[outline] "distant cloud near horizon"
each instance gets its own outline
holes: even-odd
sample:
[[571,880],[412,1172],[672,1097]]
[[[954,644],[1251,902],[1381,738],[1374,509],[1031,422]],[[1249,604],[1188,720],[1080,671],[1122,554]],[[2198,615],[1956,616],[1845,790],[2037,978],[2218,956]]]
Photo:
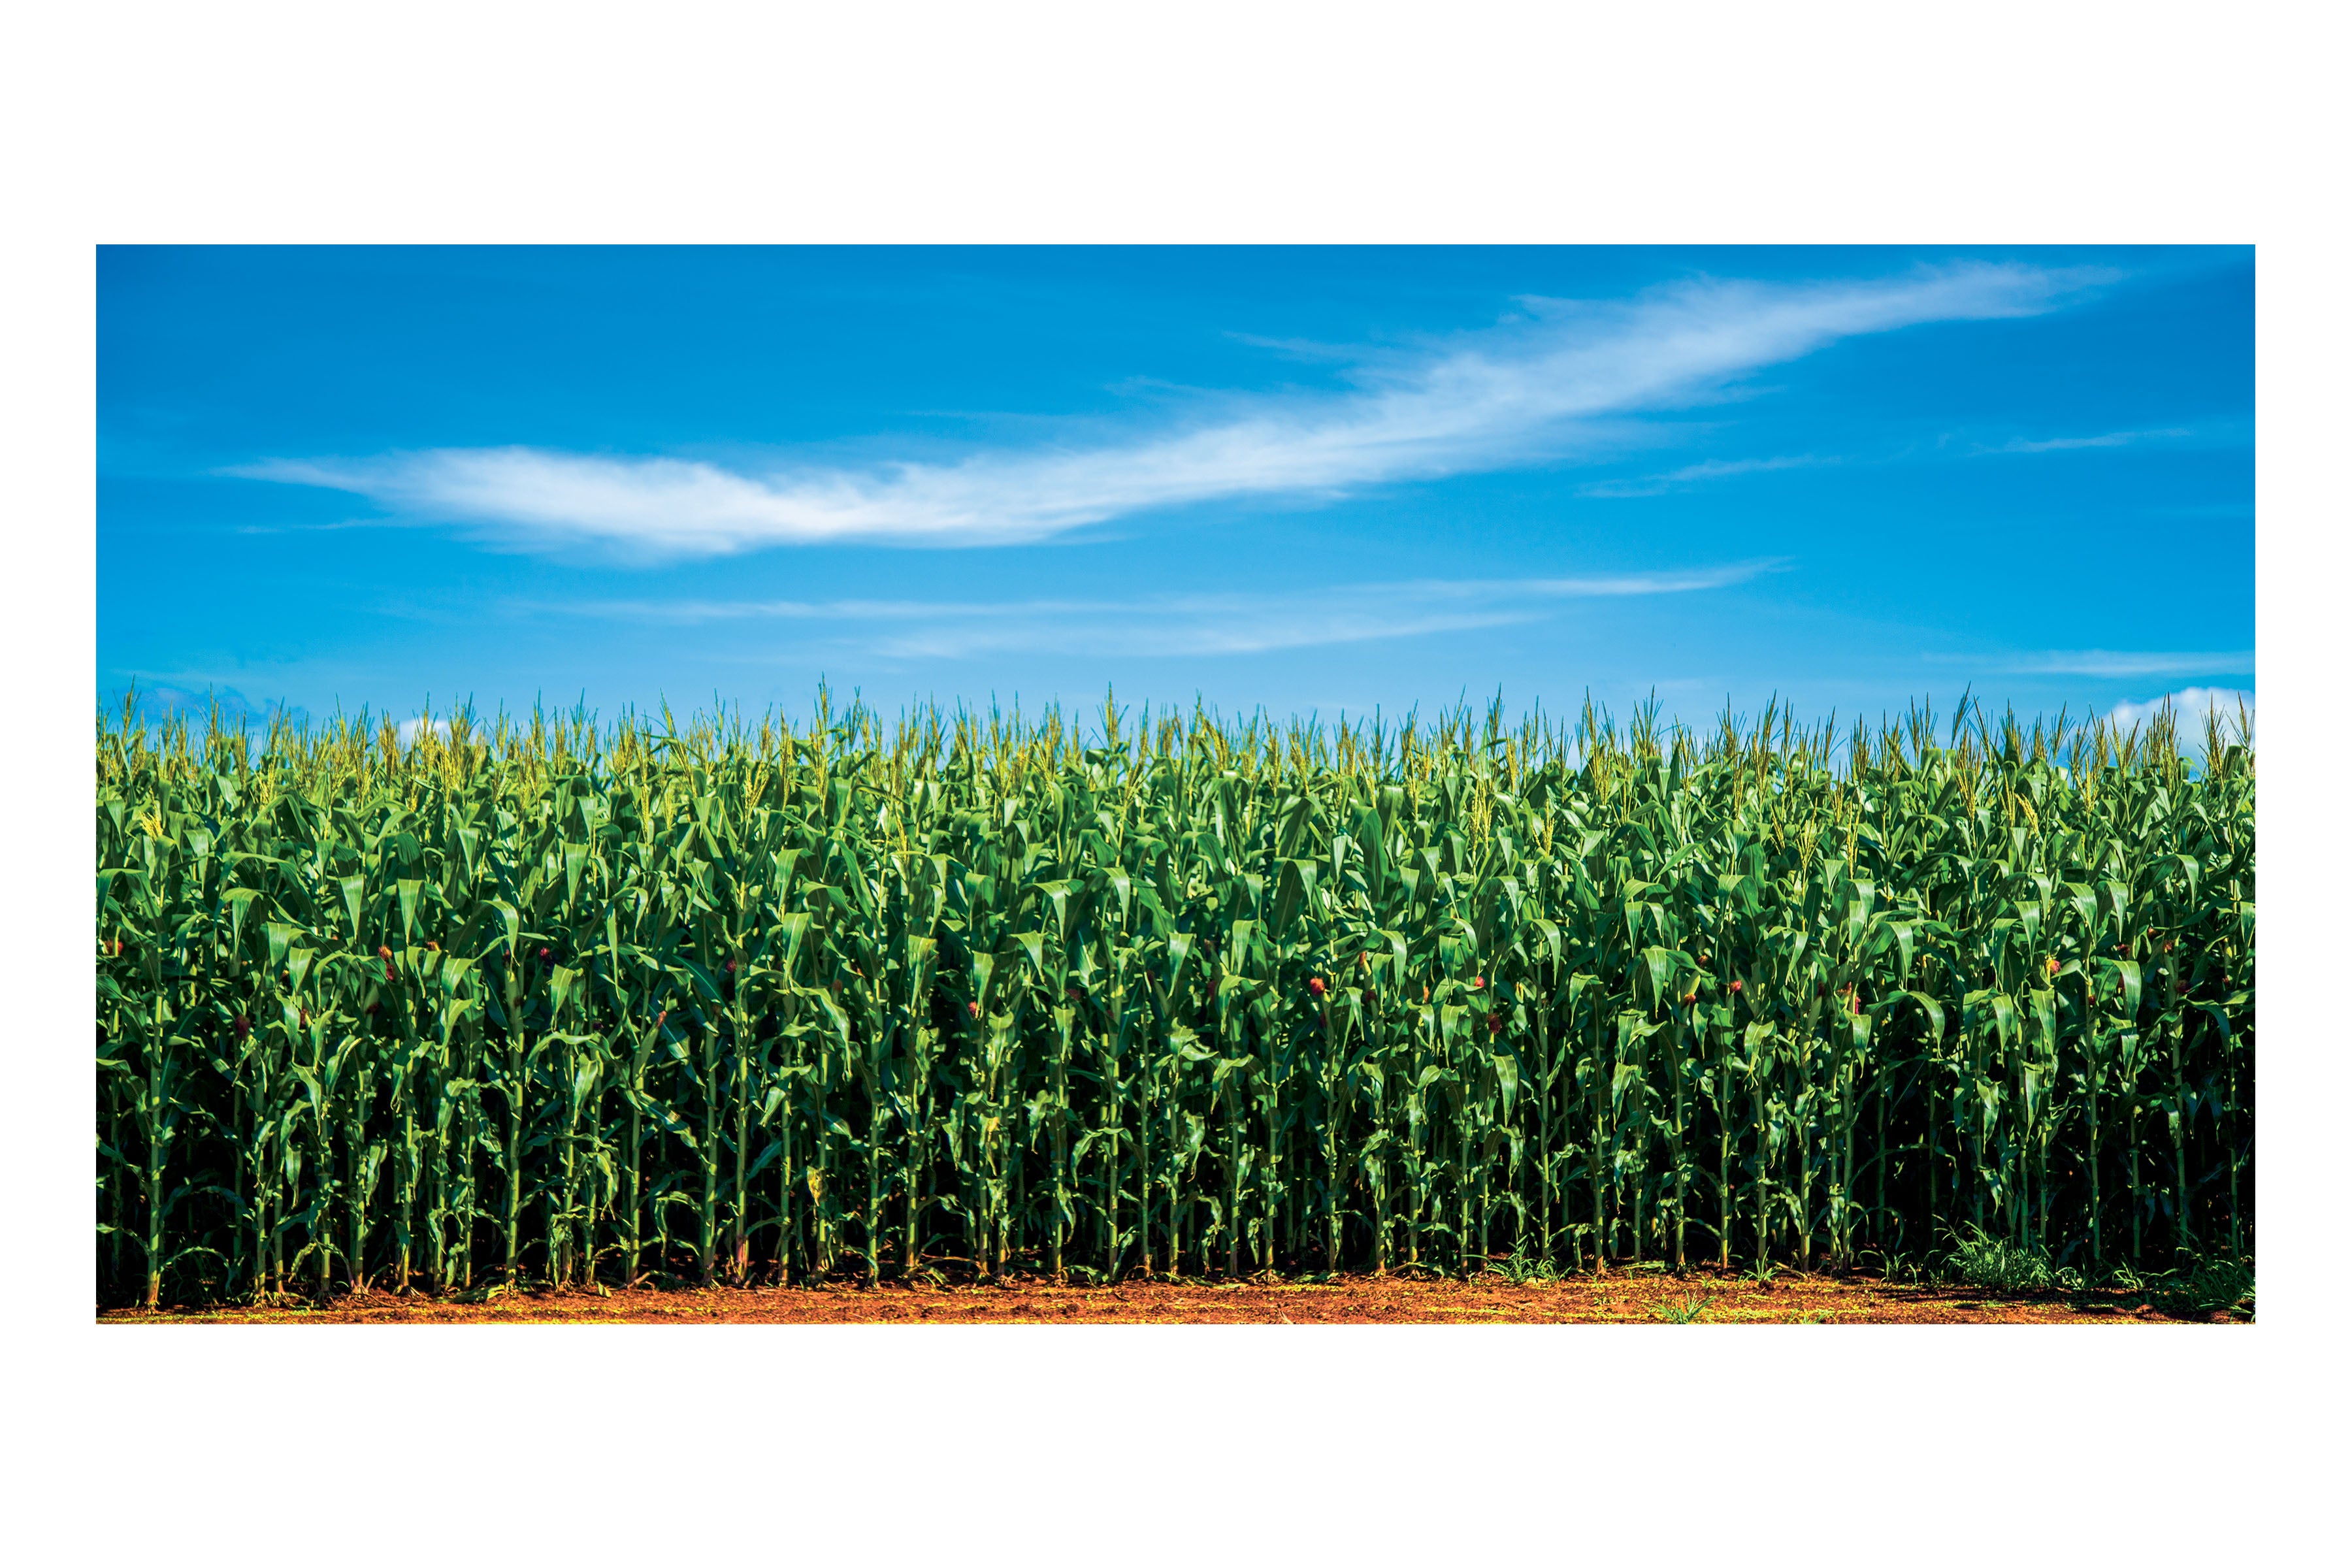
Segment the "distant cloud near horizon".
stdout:
[[2255,720],[2256,696],[2252,690],[2192,687],[2147,701],[2126,701],[2116,706],[2106,717],[2123,730],[2144,728],[2158,713],[2169,706],[2185,740],[2200,744],[2204,719],[2210,714],[2220,719],[2225,738],[2232,737],[2241,712],[2250,731]]
[[[1723,395],[1738,378],[1851,337],[1927,323],[2032,316],[2116,275],[2103,270],[1964,263],[1874,281],[1799,284],[1706,281],[1672,285],[1613,305],[1526,300],[1527,315],[1408,353],[1364,353],[1351,362],[1349,391],[1223,399],[1182,427],[1115,439],[983,453],[956,463],[899,462],[867,470],[787,463],[760,473],[677,458],[590,455],[514,446],[429,450],[358,458],[274,458],[226,470],[241,477],[355,492],[402,516],[473,531],[489,543],[536,552],[588,546],[627,560],[668,561],[785,546],[855,542],[943,547],[1031,542],[1136,512],[1221,500],[1334,495],[1357,487],[1552,462],[1596,446],[1601,419],[1685,406]],[[1665,477],[1670,483],[1780,464],[1701,464]]]
[[127,702],[134,703],[135,718],[146,725],[179,719],[201,726],[214,711],[230,727],[265,728],[275,715],[299,723],[310,718],[307,709],[282,704],[257,705],[234,688],[213,687],[199,690],[190,687],[139,681],[100,689],[98,699],[98,713],[112,721],[121,720]]

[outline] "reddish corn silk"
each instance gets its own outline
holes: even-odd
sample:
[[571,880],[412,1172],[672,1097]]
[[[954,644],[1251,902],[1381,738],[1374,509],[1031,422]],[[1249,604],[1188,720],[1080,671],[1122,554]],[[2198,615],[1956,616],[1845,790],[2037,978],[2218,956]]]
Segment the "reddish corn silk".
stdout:
[[1736,995],[1741,994],[1743,987],[1743,983],[1735,979],[1728,987],[1730,994]]
[[394,953],[388,945],[380,945],[376,952],[376,955],[381,959],[388,961],[392,959]]
[[1502,1031],[1504,1021],[1500,1013],[1490,1013],[1486,1017],[1486,1025],[1491,1034],[1497,1034]]
[[968,1003],[968,1009],[970,1016],[976,1020],[982,1016],[982,1005],[977,1000]]
[[2046,959],[2048,973],[2053,976],[2059,973],[2061,966],[2059,960],[2053,956]]
[[395,976],[393,963],[387,959],[384,963],[383,978],[386,983],[394,982]]
[[1307,984],[1308,993],[1317,997],[1321,997],[1326,994],[1327,986],[1325,980],[1320,975],[1310,977]]
[[543,946],[539,950],[539,957],[542,962],[551,960],[552,956],[551,948]]
[[730,975],[737,972],[737,961],[731,958],[726,962],[725,970]]
[[1484,976],[1473,976],[1468,983],[1469,990],[1479,990],[1485,988],[1486,983]]
[[1685,1005],[1695,1004],[1697,999],[1697,994],[1695,990],[1685,994],[1682,999]]
[[234,1028],[236,1038],[241,1042],[248,1037],[250,1030],[250,1024],[247,1016],[239,1015],[234,1019]]

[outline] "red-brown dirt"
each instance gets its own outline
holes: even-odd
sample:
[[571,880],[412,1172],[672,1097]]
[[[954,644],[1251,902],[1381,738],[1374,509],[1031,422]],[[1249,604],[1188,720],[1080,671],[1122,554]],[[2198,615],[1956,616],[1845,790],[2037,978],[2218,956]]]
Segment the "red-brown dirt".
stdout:
[[1766,1286],[1738,1275],[1628,1271],[1540,1284],[1393,1278],[1348,1278],[1326,1283],[1132,1281],[1116,1286],[991,1285],[581,1290],[500,1293],[475,1304],[375,1292],[310,1304],[98,1311],[99,1322],[320,1323],[1485,1323],[1666,1322],[1695,1312],[1696,1323],[2058,1323],[2182,1321],[2121,1296],[2002,1300],[1960,1288],[1786,1274]]

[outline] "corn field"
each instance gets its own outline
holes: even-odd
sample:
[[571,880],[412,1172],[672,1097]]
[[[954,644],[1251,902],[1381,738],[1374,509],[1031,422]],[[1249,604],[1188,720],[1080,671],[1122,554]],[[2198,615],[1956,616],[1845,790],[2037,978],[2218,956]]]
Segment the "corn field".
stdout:
[[1852,1266],[1936,1247],[1970,1226],[2083,1268],[2252,1251],[2254,795],[2251,729],[2208,724],[2193,763],[2167,717],[2145,731],[1961,717],[1810,731],[1774,712],[1694,735],[1645,711],[1557,726],[1465,710],[1388,728],[1125,715],[1108,702],[1098,718],[819,710],[812,721],[450,718],[409,731],[363,719],[253,734],[102,716],[97,742],[97,1278],[100,1299],[159,1301],[683,1277],[758,1282],[1041,1274],[1085,1278],[1666,1264]]

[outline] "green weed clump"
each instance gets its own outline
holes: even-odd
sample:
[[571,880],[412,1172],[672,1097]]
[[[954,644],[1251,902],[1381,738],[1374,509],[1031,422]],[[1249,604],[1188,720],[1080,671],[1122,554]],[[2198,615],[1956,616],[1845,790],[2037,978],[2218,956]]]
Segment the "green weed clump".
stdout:
[[2171,1269],[2148,1273],[2125,1263],[2096,1276],[2074,1268],[2056,1267],[2042,1249],[1988,1236],[1974,1227],[1944,1258],[1944,1278],[1989,1295],[2015,1296],[2057,1293],[2119,1295],[2125,1306],[2147,1306],[2178,1318],[2210,1318],[2220,1313],[2252,1320],[2256,1303],[2252,1260],[2221,1257],[2196,1257]]
[[2175,1269],[2134,1280],[2137,1299],[2171,1315],[2187,1318],[2210,1318],[2221,1314],[2250,1321],[2255,1316],[2256,1295],[2253,1263],[2250,1258],[2200,1258]]
[[1971,1226],[1971,1234],[1954,1247],[1947,1259],[1946,1270],[1951,1280],[1990,1294],[2016,1295],[2047,1292],[2060,1286],[2060,1276],[2045,1252],[2036,1247],[1985,1234],[1980,1228]]

